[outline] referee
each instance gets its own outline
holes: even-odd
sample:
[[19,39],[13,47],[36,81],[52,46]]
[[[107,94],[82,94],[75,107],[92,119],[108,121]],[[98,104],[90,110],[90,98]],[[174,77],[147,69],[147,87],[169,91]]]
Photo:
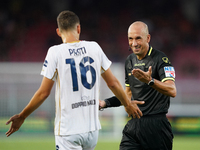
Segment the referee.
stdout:
[[[128,56],[125,63],[125,84],[126,86],[125,91],[128,96],[132,101],[133,104],[139,101],[145,101],[144,105],[138,105],[143,114],[141,118],[137,117],[137,114],[133,115],[124,128],[123,132],[123,136],[120,145],[120,150],[171,150],[173,143],[173,135],[172,131],[171,126],[166,116],[170,105],[170,97],[175,97],[176,95],[175,76],[175,72],[174,68],[168,58],[164,53],[160,51],[155,49],[149,45],[150,39],[150,35],[148,29],[148,27],[145,23],[140,21],[136,21],[129,26],[128,33],[128,37],[129,45],[133,53]],[[100,102],[100,106],[103,108],[112,107],[117,107],[121,105],[120,101],[116,97],[112,97]]]

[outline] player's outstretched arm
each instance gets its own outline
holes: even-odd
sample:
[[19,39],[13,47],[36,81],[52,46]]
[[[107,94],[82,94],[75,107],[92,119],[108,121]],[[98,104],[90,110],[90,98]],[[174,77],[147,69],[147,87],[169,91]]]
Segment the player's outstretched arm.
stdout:
[[21,126],[26,118],[35,110],[40,106],[49,95],[53,86],[54,82],[54,81],[51,80],[45,77],[43,79],[40,87],[36,92],[32,98],[29,103],[21,112],[22,113],[13,116],[7,121],[6,125],[8,125],[12,121],[10,129],[6,133],[7,137],[11,135],[13,133],[17,131]]
[[131,100],[129,99],[125,93],[123,88],[119,81],[118,80],[112,73],[110,69],[109,67],[109,69],[105,71],[102,75],[103,78],[106,82],[108,86],[111,90],[116,96],[124,106],[126,111],[129,115],[129,116],[133,116],[135,119],[135,117],[140,118],[142,116],[142,112],[140,110],[137,105],[133,105],[131,104]]

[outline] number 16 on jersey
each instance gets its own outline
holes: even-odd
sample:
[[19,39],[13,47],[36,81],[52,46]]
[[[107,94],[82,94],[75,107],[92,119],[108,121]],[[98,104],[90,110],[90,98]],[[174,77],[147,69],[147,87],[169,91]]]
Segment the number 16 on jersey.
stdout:
[[[77,69],[79,69],[81,74],[81,82],[84,87],[88,89],[91,89],[94,85],[96,81],[96,73],[95,68],[90,65],[86,65],[85,67],[86,62],[90,62],[88,63],[90,64],[94,63],[94,61],[91,57],[87,56],[85,57],[83,57],[83,58],[79,64],[79,68],[76,68],[76,64],[74,58],[66,59],[66,64],[70,64],[71,68],[71,72],[73,88],[73,91],[78,91],[79,89],[78,84],[77,73]],[[87,79],[87,75],[86,75],[89,70],[91,74],[92,79],[91,77],[91,83],[88,83]]]

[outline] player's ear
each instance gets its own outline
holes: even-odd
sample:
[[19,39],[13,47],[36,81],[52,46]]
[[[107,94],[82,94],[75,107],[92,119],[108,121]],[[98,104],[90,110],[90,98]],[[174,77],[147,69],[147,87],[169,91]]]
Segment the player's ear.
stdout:
[[58,27],[56,30],[58,36],[61,37],[61,33]]
[[81,27],[79,23],[77,26],[77,33],[80,34],[81,32]]

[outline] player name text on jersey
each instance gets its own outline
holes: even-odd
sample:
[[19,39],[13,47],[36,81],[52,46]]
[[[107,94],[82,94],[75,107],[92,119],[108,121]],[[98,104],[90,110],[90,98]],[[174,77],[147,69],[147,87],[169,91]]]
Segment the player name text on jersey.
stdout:
[[80,47],[82,48],[74,49],[68,49],[71,57],[71,55],[78,56],[79,56],[83,54],[86,54],[86,50],[85,47]]

